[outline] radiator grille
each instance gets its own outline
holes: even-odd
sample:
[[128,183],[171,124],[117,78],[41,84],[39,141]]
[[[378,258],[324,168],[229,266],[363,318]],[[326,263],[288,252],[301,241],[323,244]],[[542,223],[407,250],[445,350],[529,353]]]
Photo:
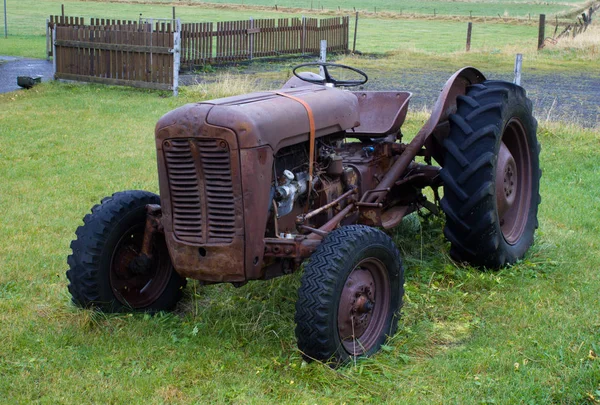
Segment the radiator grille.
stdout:
[[234,236],[235,230],[235,211],[231,171],[230,154],[226,142],[209,139],[200,139],[196,141],[200,151],[202,170],[204,175],[206,203],[208,214],[208,240],[211,242],[231,242]]
[[180,240],[192,243],[230,243],[235,235],[235,210],[229,148],[225,141],[212,139],[172,139],[165,142],[164,147],[172,206],[173,226],[175,234]]

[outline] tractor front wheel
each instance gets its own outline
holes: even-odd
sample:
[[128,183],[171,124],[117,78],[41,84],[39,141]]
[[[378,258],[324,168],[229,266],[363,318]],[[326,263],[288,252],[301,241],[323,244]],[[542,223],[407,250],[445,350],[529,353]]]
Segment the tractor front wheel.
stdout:
[[152,239],[152,260],[147,260],[144,266],[134,265],[135,260],[140,256],[146,221],[146,204],[160,204],[159,196],[145,191],[136,190],[116,193],[102,200],[101,204],[94,206],[91,214],[84,216],[84,225],[79,227],[76,232],[77,238],[71,242],[72,253],[68,258],[69,269],[66,274],[70,282],[68,287],[74,303],[82,307],[94,307],[107,312],[138,311],[153,312],[173,309],[182,296],[182,290],[187,280],[178,275],[172,266],[163,235],[157,232]]
[[355,357],[368,356],[376,352],[389,336],[393,335],[397,327],[402,300],[404,276],[400,254],[395,244],[385,233],[374,228],[360,225],[344,226],[330,233],[319,246],[304,269],[296,305],[296,334],[299,348],[306,358],[332,362],[335,366]]
[[489,268],[498,268],[515,262],[523,257],[533,243],[534,232],[538,225],[539,184],[541,173],[539,166],[539,146],[536,136],[537,122],[532,114],[532,104],[522,87],[505,81],[487,81],[468,87],[466,95],[457,97],[457,113],[450,116],[450,133],[444,142],[445,153],[444,164],[441,174],[444,184],[444,196],[440,204],[446,215],[445,235],[451,243],[451,255],[454,259]]

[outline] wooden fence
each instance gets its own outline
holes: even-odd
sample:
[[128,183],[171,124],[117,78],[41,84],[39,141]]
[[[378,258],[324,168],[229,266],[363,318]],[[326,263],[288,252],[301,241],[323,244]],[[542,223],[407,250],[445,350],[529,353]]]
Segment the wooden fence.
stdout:
[[[306,18],[255,19],[212,23],[191,23],[181,24],[181,65],[191,66],[247,60],[251,60],[255,58],[293,54],[319,54],[321,40],[327,40],[327,52],[348,52],[349,17],[335,17],[326,19]],[[48,22],[48,33],[54,28],[85,26],[83,17],[51,16]],[[105,30],[111,30],[113,26],[131,25],[133,30],[139,30],[142,24],[132,21],[91,18],[89,26],[101,27]],[[52,56],[51,40],[48,39],[48,56]],[[157,31],[160,29],[152,27]]]
[[169,24],[153,27],[148,24],[118,24],[106,26],[63,26],[56,24],[53,29],[53,34],[55,78],[61,79],[158,89],[177,91],[177,80],[179,71],[177,49],[179,45],[179,33],[174,31]]
[[582,13],[575,22],[568,24],[559,32],[559,25],[558,18],[556,19],[555,28],[552,37],[544,37],[545,26],[544,28],[545,23],[542,23],[542,14],[540,17],[540,32],[538,42],[538,49],[542,49],[548,44],[554,45],[561,39],[570,37],[574,38],[578,35],[586,31],[588,27],[592,22],[594,13],[600,9],[600,2],[591,5],[587,11]]
[[[54,27],[80,27],[86,25],[83,17],[63,16],[54,15],[47,20],[47,56],[49,57],[53,56],[52,38],[51,33]],[[125,25],[137,27],[139,21],[128,20],[108,19],[90,18],[89,26],[103,27],[112,26],[120,26]],[[138,28],[132,28],[135,30]]]

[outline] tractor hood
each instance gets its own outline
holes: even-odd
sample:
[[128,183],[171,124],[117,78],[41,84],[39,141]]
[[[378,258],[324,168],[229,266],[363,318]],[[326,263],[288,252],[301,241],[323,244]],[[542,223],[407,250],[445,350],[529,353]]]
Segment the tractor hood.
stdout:
[[[321,86],[308,86],[300,88],[280,90],[280,94],[273,92],[263,92],[199,103],[185,105],[163,116],[156,126],[156,143],[162,216],[165,238],[173,265],[180,275],[209,282],[241,282],[265,277],[263,262],[264,246],[263,242],[272,195],[271,186],[275,153],[283,147],[308,141],[310,129],[308,110],[313,112],[316,137],[342,132],[359,125],[358,99],[353,93]],[[281,93],[291,95],[291,99]]]
[[276,93],[284,93],[302,100],[310,107],[314,116],[317,137],[353,128],[359,125],[359,111],[357,98],[352,92],[315,85],[292,89],[280,90],[276,92],[260,92],[208,101],[184,106],[165,115],[157,124],[157,134],[162,129],[172,125],[188,127],[188,133],[196,133],[203,124],[230,129],[237,133],[239,149],[245,149],[269,145],[274,153],[283,147],[309,140],[309,121],[307,111],[304,105],[296,100],[285,97]]

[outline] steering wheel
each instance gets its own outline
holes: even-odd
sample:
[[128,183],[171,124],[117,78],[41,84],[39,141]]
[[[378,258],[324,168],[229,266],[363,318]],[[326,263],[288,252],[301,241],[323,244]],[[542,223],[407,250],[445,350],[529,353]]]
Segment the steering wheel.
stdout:
[[[368,77],[366,73],[358,69],[346,65],[322,62],[312,62],[295,66],[292,73],[298,78],[309,83],[324,85],[331,84],[335,87],[344,86],[344,87],[357,86],[364,84],[368,81]],[[364,79],[356,80],[337,80],[329,74],[328,67],[335,67],[350,70],[359,74]],[[313,74],[312,77],[302,77],[303,72],[297,73],[297,70],[303,67],[307,67],[308,66],[312,67],[317,66],[322,67],[325,78]]]

